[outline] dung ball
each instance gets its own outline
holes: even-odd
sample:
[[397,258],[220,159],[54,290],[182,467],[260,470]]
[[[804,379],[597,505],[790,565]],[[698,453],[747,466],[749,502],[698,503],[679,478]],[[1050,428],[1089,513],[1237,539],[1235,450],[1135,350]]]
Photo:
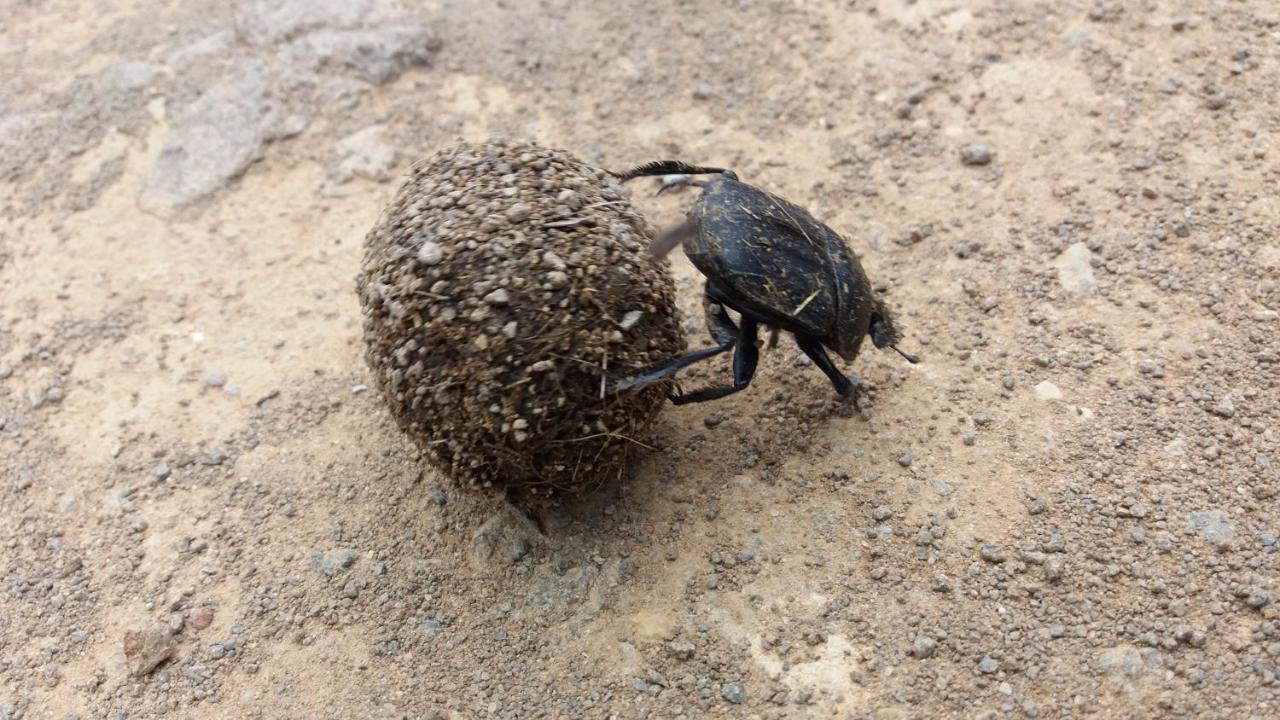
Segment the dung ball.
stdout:
[[453,145],[418,162],[365,239],[363,261],[357,280],[367,360],[377,387],[398,424],[441,472],[461,483],[541,494],[581,494],[620,470],[630,452],[641,445],[666,396],[660,385],[616,395],[608,391],[608,382],[643,371],[683,351],[686,346],[675,308],[675,289],[665,261],[654,260],[647,250],[654,230],[629,202],[614,177],[563,152],[509,139]]

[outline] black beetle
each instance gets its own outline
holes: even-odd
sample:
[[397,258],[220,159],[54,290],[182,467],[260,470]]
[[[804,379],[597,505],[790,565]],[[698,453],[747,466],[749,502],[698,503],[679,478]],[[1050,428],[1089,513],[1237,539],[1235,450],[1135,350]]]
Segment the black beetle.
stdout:
[[[696,184],[703,190],[683,222],[656,237],[652,253],[661,258],[681,243],[692,264],[706,277],[704,296],[705,321],[717,346],[685,354],[647,373],[619,381],[614,388],[620,392],[659,381],[694,363],[735,348],[733,385],[706,388],[687,393],[677,390],[669,396],[675,405],[712,400],[743,390],[751,381],[758,361],[757,334],[761,324],[777,331],[791,332],[801,350],[825,373],[841,396],[856,395],[859,382],[840,373],[827,353],[828,348],[847,361],[854,361],[866,334],[877,348],[891,347],[912,364],[919,360],[895,347],[902,338],[887,307],[874,294],[861,265],[840,235],[799,206],[741,181],[731,169],[691,166],[679,161],[655,161],[615,175],[622,182],[644,176],[664,176],[662,190]],[[740,314],[740,326],[734,323],[725,308]],[[711,180],[692,180],[691,175],[717,175]]]

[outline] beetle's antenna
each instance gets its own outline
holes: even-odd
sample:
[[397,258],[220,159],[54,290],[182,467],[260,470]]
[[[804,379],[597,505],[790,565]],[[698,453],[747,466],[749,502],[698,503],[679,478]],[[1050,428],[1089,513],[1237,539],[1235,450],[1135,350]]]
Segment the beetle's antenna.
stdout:
[[724,168],[693,166],[676,160],[652,161],[621,173],[610,171],[609,172],[623,182],[639,177],[650,176],[677,175],[720,174],[726,172]]

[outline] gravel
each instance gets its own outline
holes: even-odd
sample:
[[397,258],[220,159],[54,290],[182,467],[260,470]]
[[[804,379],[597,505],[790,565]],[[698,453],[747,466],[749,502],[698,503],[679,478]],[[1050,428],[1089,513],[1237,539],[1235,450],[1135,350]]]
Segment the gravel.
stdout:
[[748,696],[742,683],[738,682],[730,682],[723,685],[721,693],[723,698],[733,704],[741,705],[748,703]]
[[960,148],[960,157],[963,164],[971,166],[983,166],[987,165],[992,161],[993,155],[992,151],[987,145],[974,143],[965,145]]

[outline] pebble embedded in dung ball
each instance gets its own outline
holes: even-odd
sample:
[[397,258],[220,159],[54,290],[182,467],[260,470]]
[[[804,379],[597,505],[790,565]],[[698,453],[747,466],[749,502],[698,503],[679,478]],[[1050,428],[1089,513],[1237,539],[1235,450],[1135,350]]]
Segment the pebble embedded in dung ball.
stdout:
[[675,310],[675,290],[665,264],[648,255],[653,229],[629,203],[613,176],[558,151],[508,139],[457,145],[420,161],[367,237],[357,288],[362,308],[367,361],[395,419],[443,472],[463,483],[504,487],[538,493],[587,491],[621,468],[666,400],[661,386],[624,394],[604,393],[604,381],[651,367],[686,348]]

